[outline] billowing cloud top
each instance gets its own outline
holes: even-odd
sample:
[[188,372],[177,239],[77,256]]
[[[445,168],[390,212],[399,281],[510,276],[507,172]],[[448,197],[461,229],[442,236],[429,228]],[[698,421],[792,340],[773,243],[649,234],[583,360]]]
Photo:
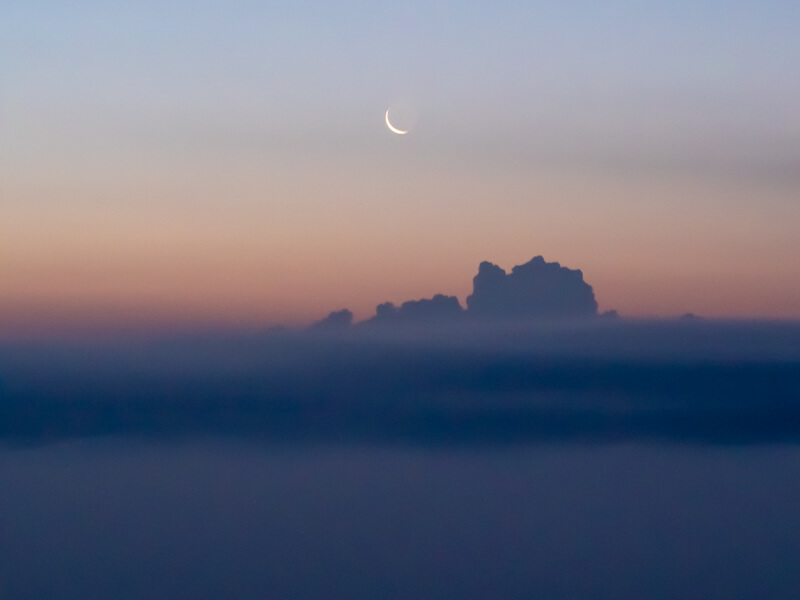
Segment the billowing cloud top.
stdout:
[[398,309],[393,303],[389,302],[378,305],[375,317],[369,321],[381,324],[392,324],[413,321],[435,322],[444,321],[451,322],[461,317],[464,312],[456,296],[448,296],[437,294],[432,298],[404,302]]
[[331,312],[327,317],[313,324],[311,328],[313,330],[338,330],[346,328],[352,323],[353,317],[353,313],[347,309],[343,309],[343,310]]
[[[437,294],[432,298],[404,302],[399,308],[390,302],[378,305],[375,316],[366,322],[371,324],[392,325],[415,323],[456,323],[467,318],[496,320],[515,319],[576,318],[596,316],[598,307],[592,287],[584,281],[582,271],[563,267],[557,262],[547,263],[542,256],[536,256],[527,263],[515,266],[510,273],[486,260],[480,264],[478,273],[473,280],[473,292],[467,299],[467,310],[463,309],[456,297]],[[316,324],[314,328],[327,327],[336,323],[347,327],[349,320],[341,317],[341,313],[332,313],[328,318]]]
[[481,262],[478,273],[473,280],[473,294],[467,298],[468,313],[472,316],[499,318],[580,317],[597,315],[597,306],[592,287],[585,282],[581,271],[563,267],[557,262],[547,263],[542,256],[537,256],[527,263],[513,268],[511,274],[506,274],[505,270],[489,262]]

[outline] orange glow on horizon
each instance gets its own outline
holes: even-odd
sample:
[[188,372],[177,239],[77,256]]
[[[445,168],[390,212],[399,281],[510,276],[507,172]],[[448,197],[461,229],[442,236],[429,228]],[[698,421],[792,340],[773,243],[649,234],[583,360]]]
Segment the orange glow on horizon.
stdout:
[[486,259],[508,270],[536,255],[583,271],[603,310],[616,309],[625,317],[670,317],[690,312],[710,317],[800,319],[800,280],[793,257],[800,255],[795,223],[800,222],[800,207],[787,201],[794,190],[780,186],[736,185],[722,181],[668,177],[620,176],[596,172],[487,170],[440,166],[380,164],[370,171],[360,163],[345,161],[311,168],[316,177],[303,179],[293,170],[261,172],[241,164],[198,176],[196,181],[178,171],[165,179],[141,172],[119,182],[86,179],[12,179],[5,189],[27,202],[6,213],[6,231],[0,245],[0,332],[88,327],[131,327],[144,323],[180,324],[205,323],[258,325],[309,323],[336,309],[350,308],[359,320],[370,316],[379,302],[418,299],[440,293],[458,296],[463,306],[479,263]]

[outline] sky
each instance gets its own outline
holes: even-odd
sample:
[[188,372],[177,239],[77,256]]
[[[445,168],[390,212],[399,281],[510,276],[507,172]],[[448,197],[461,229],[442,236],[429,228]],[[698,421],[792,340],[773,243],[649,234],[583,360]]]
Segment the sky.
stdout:
[[[480,261],[488,260],[508,269],[537,255],[582,270],[602,310],[616,309],[625,317],[672,317],[688,311],[715,318],[800,318],[800,79],[795,72],[800,61],[800,5],[790,1],[560,2],[341,2],[121,1],[6,0],[0,8],[0,331],[7,335],[76,329],[166,326],[302,324],[347,306],[359,319],[369,317],[378,303],[450,294],[465,300]],[[385,110],[391,109],[410,134],[397,137],[384,124]]]

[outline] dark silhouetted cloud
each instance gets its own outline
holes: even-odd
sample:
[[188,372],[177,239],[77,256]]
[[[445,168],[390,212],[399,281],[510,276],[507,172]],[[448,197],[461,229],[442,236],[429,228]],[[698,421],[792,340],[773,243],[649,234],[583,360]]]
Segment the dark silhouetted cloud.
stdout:
[[425,323],[455,323],[463,314],[463,310],[456,296],[446,296],[442,294],[437,294],[432,298],[405,302],[398,308],[393,303],[389,302],[378,305],[375,317],[368,322],[379,324],[396,324],[412,322]]
[[[527,263],[515,266],[509,275],[500,267],[485,261],[480,264],[478,273],[473,279],[473,292],[467,299],[467,310],[463,309],[456,297],[438,294],[431,298],[404,302],[399,308],[389,301],[376,306],[376,315],[366,323],[385,325],[429,324],[433,323],[456,324],[464,321],[464,316],[476,319],[505,320],[556,318],[560,319],[596,316],[598,306],[591,286],[585,282],[581,271],[562,267],[558,262],[548,263],[540,255]],[[617,318],[616,311],[605,311],[602,317]],[[339,319],[332,312],[328,319]],[[326,319],[317,325],[326,324]]]
[[467,299],[468,312],[470,316],[505,319],[510,318],[577,317],[596,316],[597,306],[592,287],[585,282],[581,271],[562,267],[558,262],[548,263],[540,255],[527,263],[513,268],[511,274],[506,274],[505,270],[489,262],[481,263],[478,274],[473,278],[473,293]]
[[327,317],[313,324],[310,329],[317,331],[321,331],[340,330],[348,328],[351,324],[353,319],[353,313],[347,309],[331,312]]

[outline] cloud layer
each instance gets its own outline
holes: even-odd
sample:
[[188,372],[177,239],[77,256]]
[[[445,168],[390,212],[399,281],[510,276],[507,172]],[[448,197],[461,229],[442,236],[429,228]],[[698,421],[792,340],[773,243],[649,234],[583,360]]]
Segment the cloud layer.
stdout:
[[702,321],[645,324],[596,319],[579,326],[510,327],[406,329],[367,327],[326,335],[280,332],[262,336],[190,339],[135,345],[124,344],[77,347],[0,347],[0,439],[44,440],[86,435],[138,434],[162,436],[219,434],[271,438],[323,438],[422,443],[485,441],[495,443],[549,439],[612,439],[644,437],[715,442],[800,441],[800,333],[797,325],[722,324]]

